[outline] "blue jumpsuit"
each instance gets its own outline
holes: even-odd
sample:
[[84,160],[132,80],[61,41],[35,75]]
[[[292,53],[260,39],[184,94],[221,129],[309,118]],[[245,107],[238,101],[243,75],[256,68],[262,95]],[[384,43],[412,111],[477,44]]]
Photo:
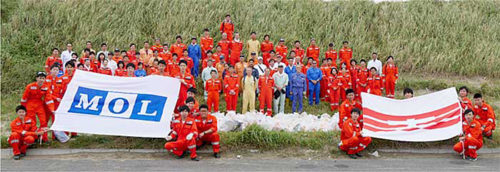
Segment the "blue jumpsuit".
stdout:
[[296,105],[298,102],[298,110],[300,113],[303,109],[303,92],[305,92],[307,88],[307,82],[306,77],[303,73],[299,72],[292,74],[291,79],[290,77],[291,87],[291,92],[294,94],[291,96],[295,97],[293,98],[292,107],[292,112],[296,112]]
[[290,69],[290,66],[286,66],[284,70],[284,71],[288,76],[289,82],[286,88],[286,97],[287,97],[292,101],[293,101],[293,97],[290,93],[291,89],[290,90],[291,84],[291,76],[295,73],[297,73],[296,67],[294,66],[293,65]]
[[[320,91],[320,81],[322,78],[322,72],[319,68],[315,67],[311,67],[311,68],[307,70],[307,77],[309,84],[309,105],[312,105],[313,103],[313,99],[315,96],[315,104],[318,105],[319,103],[320,97],[319,99]],[[312,80],[316,80],[319,81],[315,84],[313,84]]]
[[193,69],[191,69],[191,72],[194,77],[197,77],[199,73],[199,63],[201,59],[201,49],[199,45],[198,44],[192,45],[194,44],[189,44],[188,49],[188,55],[193,61]]

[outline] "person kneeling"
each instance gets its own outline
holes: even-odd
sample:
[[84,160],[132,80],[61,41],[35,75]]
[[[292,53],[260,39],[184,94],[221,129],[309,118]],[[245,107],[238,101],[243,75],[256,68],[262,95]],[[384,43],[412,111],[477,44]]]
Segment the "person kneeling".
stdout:
[[37,131],[36,120],[26,116],[27,111],[25,107],[21,105],[16,107],[16,112],[18,117],[11,122],[11,134],[8,140],[8,142],[11,146],[13,148],[14,160],[18,160],[26,155],[26,151],[28,146],[34,143],[38,135],[42,135],[49,130],[46,128],[42,128]]
[[361,132],[361,128],[360,125],[357,120],[361,113],[359,109],[358,108],[354,108],[351,112],[351,118],[346,120],[343,124],[341,132],[341,141],[339,144],[339,148],[347,153],[349,157],[353,159],[357,159],[357,157],[361,157],[363,156],[358,153],[363,150],[371,143],[372,139],[369,137],[363,137]]
[[482,135],[481,124],[478,120],[474,119],[474,114],[473,110],[469,109],[468,109],[464,111],[464,115],[466,120],[463,123],[463,134],[459,139],[460,141],[456,144],[455,144],[453,148],[454,150],[462,155],[464,159],[475,161],[477,160],[477,153],[476,151],[480,149],[482,147],[483,143],[483,139]]
[[198,137],[197,128],[193,118],[188,117],[190,110],[186,105],[182,105],[179,109],[180,116],[174,119],[172,123],[172,131],[170,135],[166,137],[167,142],[164,147],[169,151],[174,153],[180,160],[184,155],[184,151],[188,150],[192,153],[190,154],[191,160],[198,161],[200,160],[197,158],[196,149],[196,138]]
[[195,120],[199,133],[198,138],[196,142],[197,146],[202,146],[205,142],[210,142],[212,146],[215,158],[220,158],[220,153],[219,155],[220,147],[220,137],[218,133],[217,132],[217,118],[208,113],[208,106],[204,104],[200,106],[199,111],[200,109],[200,114]]

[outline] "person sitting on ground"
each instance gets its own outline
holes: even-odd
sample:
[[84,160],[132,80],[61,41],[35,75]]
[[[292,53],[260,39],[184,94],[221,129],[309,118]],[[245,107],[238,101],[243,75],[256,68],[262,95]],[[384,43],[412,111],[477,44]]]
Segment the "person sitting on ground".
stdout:
[[358,157],[362,157],[362,155],[358,153],[360,152],[366,148],[371,142],[372,141],[371,137],[364,137],[361,131],[361,127],[359,123],[358,122],[358,118],[361,114],[361,112],[358,108],[354,108],[351,112],[351,118],[346,120],[343,125],[341,132],[341,141],[338,146],[339,146],[339,149],[347,153],[348,156],[353,159],[357,159]]
[[476,151],[480,149],[482,147],[483,143],[483,139],[481,133],[482,133],[481,129],[481,125],[479,121],[474,118],[474,112],[470,109],[468,109],[464,111],[465,121],[463,121],[463,133],[459,139],[458,143],[454,145],[453,149],[461,155],[463,156],[463,158],[468,160],[475,161],[477,160],[477,153]]
[[219,149],[220,151],[220,137],[217,131],[218,131],[217,126],[217,118],[211,115],[209,111],[208,110],[208,106],[204,104],[200,106],[199,111],[200,116],[197,116],[195,120],[199,134],[197,140],[197,146],[200,147],[206,142],[210,142],[212,146],[215,158],[220,158]]
[[16,106],[16,112],[18,117],[12,121],[10,125],[11,129],[11,134],[8,140],[8,142],[11,146],[13,150],[14,157],[13,158],[14,160],[18,160],[26,155],[26,151],[29,145],[33,144],[38,136],[36,135],[41,135],[47,132],[48,128],[44,127],[44,128],[37,129],[36,120],[30,117],[26,116],[28,110],[22,105]]
[[481,128],[483,132],[483,135],[489,139],[492,139],[492,135],[495,128],[496,123],[495,122],[495,116],[496,116],[492,107],[483,100],[482,95],[483,94],[477,93],[476,93],[473,98],[474,98],[474,103],[473,110],[476,117],[481,124]]
[[179,157],[176,158],[180,159],[183,158],[186,150],[190,151],[191,160],[195,161],[199,161],[196,152],[196,139],[198,136],[197,128],[193,118],[189,117],[190,109],[185,105],[179,107],[179,111],[180,115],[172,121],[172,131],[166,138],[167,142],[164,146],[165,149],[173,153]]

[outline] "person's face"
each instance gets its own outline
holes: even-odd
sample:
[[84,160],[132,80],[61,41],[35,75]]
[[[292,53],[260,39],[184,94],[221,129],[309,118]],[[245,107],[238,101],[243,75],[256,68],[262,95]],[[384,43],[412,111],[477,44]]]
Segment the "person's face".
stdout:
[[351,61],[350,63],[352,67],[353,65],[353,67],[356,66],[356,62],[355,61]]
[[251,39],[256,39],[256,34],[251,34]]
[[353,100],[354,100],[355,95],[353,94],[355,93],[350,93],[346,95],[348,99],[352,101]]
[[134,45],[130,46],[131,51],[132,50],[135,50],[137,48],[135,47],[137,46]]
[[290,56],[292,59],[295,58],[296,55],[295,52],[291,52],[293,53],[290,53]]
[[239,39],[240,38],[239,34],[236,34],[234,35],[235,39]]
[[285,68],[279,67],[278,70],[280,73],[283,73],[284,69]]
[[45,81],[46,77],[42,76],[40,76],[36,78],[37,83],[43,83]]
[[207,62],[207,65],[211,67],[212,67],[213,63],[211,60]]
[[240,62],[244,62],[245,61],[245,57],[240,57]]
[[404,97],[407,99],[414,97],[413,96],[413,94],[411,93],[405,93]]
[[72,44],[68,44],[67,46],[67,50],[71,51],[72,49]]
[[351,117],[353,121],[357,121],[357,120],[359,116],[360,115],[356,112],[352,112],[354,113],[351,113]]
[[474,98],[474,103],[479,106],[482,106],[483,100],[482,98]]
[[215,72],[211,72],[211,77],[215,79],[217,78],[217,74]]
[[366,68],[366,64],[363,60],[363,62],[360,62],[360,66],[364,68],[365,66]]
[[265,41],[269,41],[269,36],[265,36],[264,39]]
[[265,75],[268,76],[270,75],[270,71],[268,67],[265,71]]
[[221,52],[222,48],[221,47],[217,47],[217,52]]
[[327,64],[330,65],[332,65],[332,60],[327,60]]
[[79,71],[80,70],[83,70],[85,68],[82,66],[78,66]]
[[272,66],[270,67],[274,66],[275,61],[274,63],[274,61],[269,61],[269,66]]
[[155,57],[159,56],[158,55],[158,51],[155,51],[154,54]]
[[315,61],[313,61],[312,64],[313,67],[317,67],[317,62]]
[[156,39],[155,42],[158,46],[159,45],[161,44],[161,41],[158,39]]
[[153,61],[153,65],[154,67],[158,66],[159,62],[158,64],[158,61]]
[[188,111],[183,111],[181,112],[180,113],[181,117],[184,118],[188,118],[186,117],[190,114],[189,113]]
[[195,44],[196,42],[196,40],[194,39],[192,39],[192,44]]
[[466,97],[468,93],[465,89],[461,89],[459,92],[460,97]]
[[333,74],[331,75],[337,75],[337,73],[338,73],[336,69],[332,69],[331,73]]
[[76,55],[72,55],[72,59],[77,59],[79,57]]
[[165,65],[163,64],[158,64],[158,69],[159,67],[160,71],[163,71],[165,69]]
[[205,31],[204,34],[205,36],[209,36],[209,32],[207,31]]
[[312,59],[308,59],[307,64],[312,64],[313,60]]
[[189,108],[189,109],[193,109],[194,107],[194,103],[192,102],[190,102],[186,104]]
[[348,47],[348,43],[344,43],[343,45],[344,47]]
[[226,18],[224,18],[228,21],[232,19],[231,18],[230,16],[226,16]]
[[314,40],[312,40],[311,43],[312,45],[316,45],[316,41]]
[[188,51],[184,51],[183,54],[184,57],[187,57],[188,55]]
[[105,68],[108,64],[108,60],[104,60],[103,62],[103,66],[105,66]]
[[394,63],[393,62],[393,58],[388,58],[387,62],[390,64]]
[[163,46],[163,50],[166,51],[168,50],[168,46]]
[[283,46],[284,42],[282,41],[280,41],[279,44],[281,46]]
[[57,50],[53,50],[52,54],[53,52],[53,55],[58,55],[59,53],[59,51]]
[[129,73],[134,72],[134,68],[130,66],[126,68],[128,69],[127,70]]
[[22,109],[21,109],[16,112],[18,116],[22,119],[24,119],[26,115],[26,111]]
[[345,63],[342,63],[341,67],[342,69],[346,69],[347,67]]
[[372,69],[370,70],[372,75],[376,75],[377,73],[378,72],[374,69]]
[[289,60],[288,58],[288,62],[291,66],[293,62],[293,59],[290,58]]
[[208,109],[204,108],[201,108],[199,112],[199,113],[202,118],[206,118],[208,114]]
[[138,69],[143,69],[143,65],[138,65]]
[[51,74],[51,75],[56,76],[57,76],[59,72],[59,68],[57,67],[55,67],[50,70]]
[[223,33],[225,34],[222,34],[222,38],[223,40],[227,39],[227,34]]
[[474,116],[472,112],[468,113],[465,115],[466,120],[469,122],[473,121],[473,118]]
[[176,39],[177,43],[181,43],[182,39],[180,38],[178,38]]
[[146,49],[148,49],[150,45],[148,44],[150,43],[144,43],[145,50]]
[[90,61],[88,60],[86,60],[84,64],[87,66],[90,66]]
[[263,59],[259,59],[258,61],[260,65],[261,64],[263,63]]
[[105,59],[105,55],[101,53],[99,56],[99,60],[101,60]]
[[126,52],[122,52],[121,55],[122,57],[126,56]]
[[123,59],[124,62],[129,62],[129,57],[127,56],[126,55]]
[[177,55],[173,56],[172,55],[173,60],[176,60],[177,59]]
[[300,43],[298,42],[294,44],[296,48],[299,48],[300,47]]
[[188,93],[187,91],[187,97],[193,97],[194,99],[195,95],[194,93],[189,91]]
[[185,71],[187,66],[185,65],[187,64],[181,63],[179,66],[182,71]]
[[247,76],[251,76],[252,72],[252,69],[250,68],[246,68],[246,72]]
[[101,45],[101,49],[104,51],[108,50],[107,49],[107,45],[103,45],[102,47]]
[[296,68],[298,72],[302,71],[302,66],[298,65]]
[[373,60],[377,59],[377,54],[372,54],[372,59],[375,59]]
[[66,67],[66,71],[70,72],[71,74],[74,70],[74,67],[70,65],[67,65]]
[[92,44],[90,43],[86,43],[86,48],[91,49],[92,48]]

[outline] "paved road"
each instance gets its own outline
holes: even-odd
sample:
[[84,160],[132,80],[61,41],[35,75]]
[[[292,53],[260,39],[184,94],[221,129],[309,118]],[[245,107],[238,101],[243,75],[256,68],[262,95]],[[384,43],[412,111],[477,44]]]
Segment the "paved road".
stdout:
[[310,160],[288,159],[261,159],[257,158],[247,159],[238,159],[234,158],[220,159],[215,159],[207,157],[198,162],[193,162],[186,158],[179,160],[169,158],[161,159],[156,158],[150,159],[121,159],[106,159],[107,154],[101,154],[105,157],[91,157],[81,158],[69,157],[33,156],[17,161],[9,159],[2,159],[1,166],[1,171],[106,171],[198,171],[294,171],[400,171],[494,171],[499,169],[500,165],[500,157],[497,155],[487,155],[475,162],[466,161],[450,155],[444,156],[419,156],[400,158],[372,158],[353,160],[348,159],[328,160]]

